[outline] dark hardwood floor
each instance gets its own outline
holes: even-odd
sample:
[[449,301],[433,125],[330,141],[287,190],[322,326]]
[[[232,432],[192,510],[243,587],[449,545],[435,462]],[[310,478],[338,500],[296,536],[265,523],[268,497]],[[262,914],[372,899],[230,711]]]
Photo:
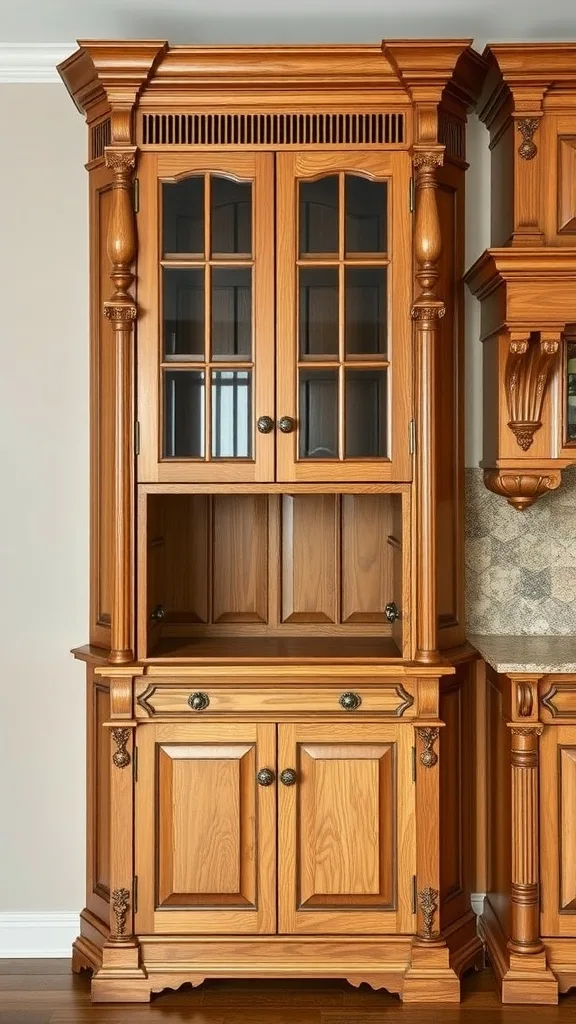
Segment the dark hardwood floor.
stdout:
[[536,1013],[538,1024],[576,1020],[576,994],[562,998],[559,1007],[501,1007],[496,996],[493,977],[489,970],[465,977],[463,1003],[459,1006],[402,1006],[397,999],[384,992],[374,992],[364,986],[358,990],[339,982],[208,982],[198,989],[187,988],[158,995],[150,1005],[90,1004],[88,974],[72,975],[68,960],[0,960],[0,1024],[160,1024],[325,1024],[391,1024],[394,1020],[406,1024],[455,1024],[468,1021],[473,1024],[525,1024],[528,1014]]

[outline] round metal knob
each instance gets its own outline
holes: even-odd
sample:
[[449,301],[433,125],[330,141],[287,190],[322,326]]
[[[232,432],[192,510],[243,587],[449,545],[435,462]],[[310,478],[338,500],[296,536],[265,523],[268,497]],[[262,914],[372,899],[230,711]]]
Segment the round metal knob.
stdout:
[[389,602],[385,607],[385,616],[388,622],[392,623],[400,618],[400,611],[397,606],[394,602]]
[[271,785],[274,781],[275,775],[274,771],[268,768],[263,768],[258,771],[257,776],[257,780],[259,785],[266,787]]
[[257,421],[257,428],[260,433],[266,434],[270,433],[273,429],[274,423],[273,419],[269,416],[260,416]]
[[281,432],[287,434],[293,431],[295,426],[295,422],[293,418],[287,416],[283,416],[278,422],[278,426]]
[[210,700],[207,694],[203,692],[197,692],[190,695],[188,699],[188,704],[192,710],[199,712],[203,711],[209,706]]
[[353,692],[344,692],[339,699],[339,703],[342,708],[347,711],[352,711],[357,709],[361,705],[362,701],[360,695]]
[[291,786],[295,784],[297,780],[297,772],[293,769],[286,769],[281,772],[280,776],[280,780],[284,786]]
[[151,611],[151,619],[154,621],[159,621],[163,619],[165,615],[165,611],[162,605],[158,605]]

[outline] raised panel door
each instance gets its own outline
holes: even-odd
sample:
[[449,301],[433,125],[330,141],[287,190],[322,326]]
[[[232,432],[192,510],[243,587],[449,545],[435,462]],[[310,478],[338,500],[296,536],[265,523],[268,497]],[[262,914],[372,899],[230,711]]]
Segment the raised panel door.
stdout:
[[367,723],[279,725],[278,846],[279,880],[279,931],[283,933],[318,934],[384,934],[410,932],[415,927],[412,906],[412,879],[414,872],[414,787],[411,764],[411,730],[405,727]]
[[408,197],[410,165],[407,153],[341,152],[282,153],[277,155],[277,477],[279,481],[372,481],[412,479],[408,428],[411,415],[411,227]]
[[559,936],[574,937],[576,930],[576,726],[546,726],[540,741],[540,833],[542,898],[541,905],[541,934],[547,936]]
[[138,777],[136,799],[136,871],[139,883],[138,930],[154,934],[183,933],[256,933],[276,931],[276,872],[275,867],[276,785],[258,785],[258,772],[263,768],[275,769],[276,753],[274,724],[204,723],[144,726],[138,731]]
[[268,481],[274,479],[274,166],[272,153],[205,153],[197,154],[145,154],[141,166],[138,281],[138,415],[141,447],[138,463],[138,479],[143,482],[229,481],[234,482]]

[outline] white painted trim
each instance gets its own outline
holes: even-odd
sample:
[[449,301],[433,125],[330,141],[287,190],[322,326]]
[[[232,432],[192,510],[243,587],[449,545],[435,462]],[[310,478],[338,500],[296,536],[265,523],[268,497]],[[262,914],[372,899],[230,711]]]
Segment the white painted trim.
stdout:
[[74,42],[69,44],[0,44],[0,84],[16,83],[27,84],[51,84],[60,83],[61,79],[56,70],[56,66],[78,48]]
[[72,944],[79,933],[79,914],[66,912],[54,913],[22,913],[0,913],[0,959],[13,958],[62,958],[71,957]]
[[470,894],[471,904],[473,909],[477,916],[480,916],[483,912],[483,903],[487,893],[481,892],[476,892]]

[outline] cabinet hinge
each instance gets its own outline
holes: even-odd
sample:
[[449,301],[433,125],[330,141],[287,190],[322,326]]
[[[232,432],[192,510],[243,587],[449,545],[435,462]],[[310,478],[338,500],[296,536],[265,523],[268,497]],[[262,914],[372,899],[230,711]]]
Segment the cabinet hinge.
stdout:
[[412,748],[412,780],[414,784],[416,781],[417,770],[416,761],[416,748],[414,745]]
[[409,422],[409,454],[414,456],[416,449],[416,428],[415,419],[411,419]]
[[135,177],[133,184],[133,207],[135,213],[139,213],[140,204],[139,201],[139,179]]
[[138,910],[138,876],[134,874],[133,881],[133,914],[136,914]]
[[409,207],[410,213],[414,213],[415,205],[415,181],[413,177],[411,177],[409,183]]
[[135,784],[138,780],[138,748],[134,744],[132,753],[133,775],[133,780]]
[[412,879],[412,913],[415,914],[417,913],[417,876],[413,874]]
[[134,424],[134,449],[135,455],[140,455],[140,424],[137,419]]

